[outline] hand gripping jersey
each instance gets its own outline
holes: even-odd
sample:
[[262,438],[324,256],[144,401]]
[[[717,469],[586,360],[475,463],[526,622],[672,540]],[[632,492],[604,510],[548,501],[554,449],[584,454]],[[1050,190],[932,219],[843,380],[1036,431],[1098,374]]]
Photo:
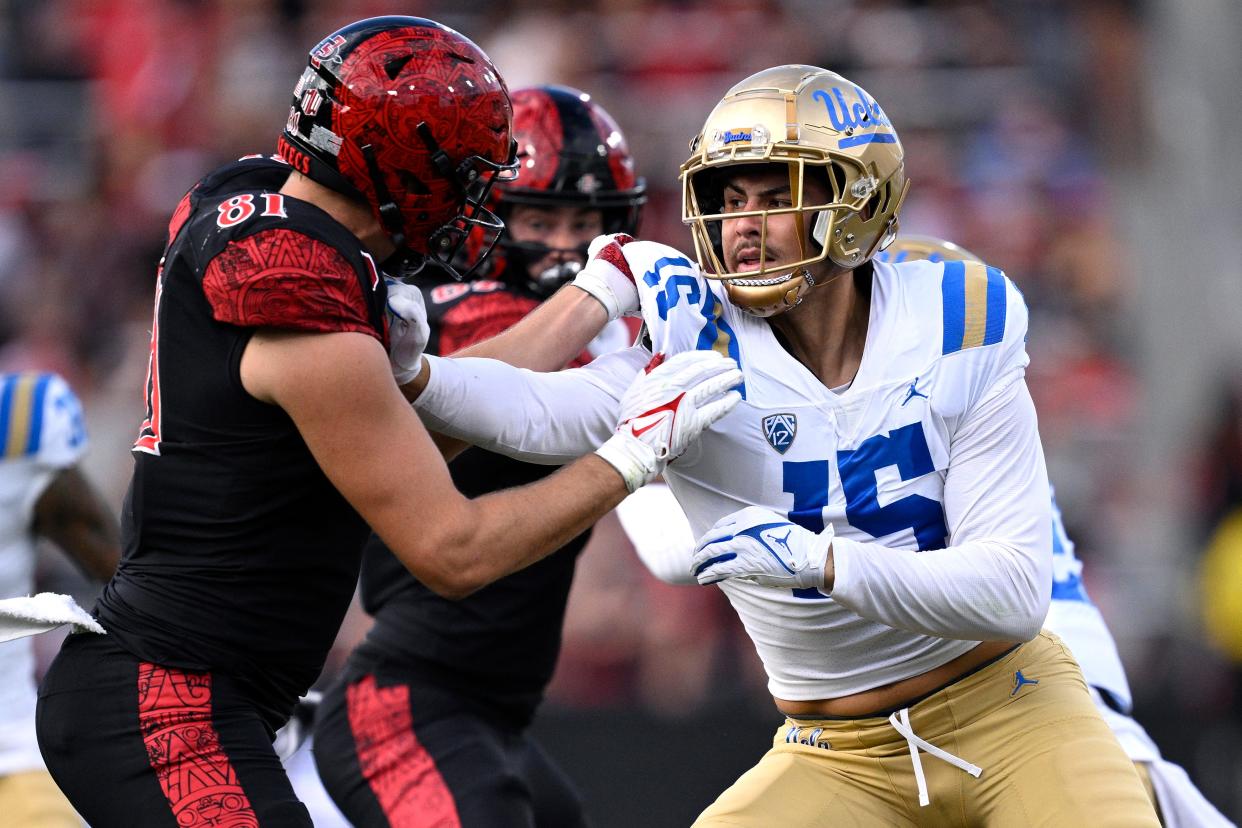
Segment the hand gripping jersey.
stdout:
[[[242,387],[238,366],[249,338],[258,327],[313,332],[359,331],[386,344],[383,280],[354,235],[315,206],[278,193],[290,169],[282,163],[255,156],[218,169],[183,197],[170,224],[168,244],[158,280],[146,396],[147,412],[135,448],[135,469],[122,516],[124,555],[117,574],[104,590],[96,610],[99,620],[119,644],[142,660],[189,670],[220,669],[239,675],[272,704],[278,722],[317,676],[352,595],[368,528],[320,470],[290,418],[280,408],[254,399]],[[358,428],[366,427],[364,412],[359,412]]]
[[[589,530],[543,560],[501,579],[461,600],[449,600],[438,596],[409,573],[376,535],[369,540],[363,562],[361,586],[363,606],[376,620],[359,652],[387,663],[387,669],[407,670],[410,681],[435,684],[466,692],[474,701],[485,699],[495,712],[510,713],[524,725],[531,718],[553,673],[560,648],[565,609],[577,558],[590,536]],[[503,332],[536,308],[541,299],[512,285],[494,280],[477,280],[469,283],[429,281],[421,284],[432,332],[427,351],[446,355]],[[456,488],[469,497],[534,482],[553,472],[552,466],[527,464],[477,448],[466,451],[449,465]],[[574,364],[584,364],[590,357],[584,353]]]
[[[1048,486],[1034,412],[1024,381],[1027,312],[1020,294],[999,271],[976,263],[876,263],[872,274],[870,318],[864,355],[852,385],[839,395],[828,389],[780,345],[769,323],[740,311],[682,255],[654,244],[639,280],[643,316],[654,351],[715,348],[737,359],[744,373],[744,401],[668,467],[665,476],[697,536],[726,514],[753,504],[771,509],[816,532],[833,523],[836,578],[831,598],[814,590],[784,591],[732,580],[721,584],[753,639],[769,673],[772,694],[790,700],[836,698],[920,674],[970,650],[976,640],[1029,640],[1043,623],[1051,590],[1051,548]],[[637,348],[598,359],[582,370],[542,376],[479,360],[433,360],[430,385],[418,401],[419,412],[437,428],[516,456],[553,463],[590,449],[612,433],[619,399],[648,354]]]
[[[74,466],[86,451],[87,443],[80,403],[63,379],[53,373],[0,373],[0,599],[32,595],[36,557],[35,537],[32,530],[33,508],[59,470]],[[33,638],[27,637],[0,644],[0,776],[43,767],[35,737],[34,719],[35,701]]]

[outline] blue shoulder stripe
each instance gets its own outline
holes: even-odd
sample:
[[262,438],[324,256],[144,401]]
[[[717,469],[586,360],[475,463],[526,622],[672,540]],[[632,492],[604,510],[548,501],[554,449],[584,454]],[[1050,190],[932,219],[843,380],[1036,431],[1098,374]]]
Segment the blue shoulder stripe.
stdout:
[[942,354],[948,354],[967,348],[995,344],[1002,340],[1006,323],[1007,301],[1005,279],[1001,271],[978,262],[945,261],[942,284],[943,326]]
[[0,392],[0,437],[3,457],[12,459],[37,453],[41,441],[44,400],[52,375],[47,373],[23,373],[4,376],[3,388]]

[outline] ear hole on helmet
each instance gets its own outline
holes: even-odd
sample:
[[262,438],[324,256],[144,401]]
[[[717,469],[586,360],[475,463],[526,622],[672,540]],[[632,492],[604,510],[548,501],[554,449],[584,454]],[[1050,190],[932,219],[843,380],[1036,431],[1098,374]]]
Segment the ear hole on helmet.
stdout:
[[869,198],[859,210],[859,215],[864,222],[869,221],[877,212],[881,194],[877,193]]
[[892,201],[894,189],[890,180],[880,187],[876,195],[877,202],[874,209],[878,213],[884,213],[888,211]]
[[405,55],[399,56],[386,62],[384,66],[384,70],[390,80],[396,80],[397,76],[413,57],[413,53]]

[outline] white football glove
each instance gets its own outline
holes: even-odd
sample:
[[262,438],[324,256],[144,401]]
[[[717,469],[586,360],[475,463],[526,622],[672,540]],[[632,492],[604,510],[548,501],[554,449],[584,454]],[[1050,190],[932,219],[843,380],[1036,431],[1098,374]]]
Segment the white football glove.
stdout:
[[666,359],[658,353],[633,382],[621,400],[620,419],[614,435],[595,451],[623,476],[629,492],[633,492],[659,475],[670,460],[679,456],[700,433],[732,410],[742,398],[734,388],[742,382],[743,376],[735,361],[714,351],[687,351]]
[[755,506],[744,508],[721,519],[699,539],[692,561],[692,572],[702,586],[731,578],[773,587],[822,589],[825,585],[825,568],[834,533],[831,523],[819,535],[790,522],[779,513]]
[[639,298],[633,271],[622,250],[623,246],[635,242],[632,236],[622,233],[597,236],[589,245],[587,262],[570,284],[589,293],[602,304],[608,315],[609,322],[622,316],[636,314],[639,308]]
[[312,690],[299,699],[289,719],[284,726],[277,731],[273,741],[273,748],[282,763],[288,762],[312,734],[314,722],[322,699],[322,693]]
[[387,299],[385,311],[389,326],[389,357],[392,373],[399,387],[415,379],[421,370],[423,353],[429,341],[430,331],[422,291],[416,286],[386,277]]

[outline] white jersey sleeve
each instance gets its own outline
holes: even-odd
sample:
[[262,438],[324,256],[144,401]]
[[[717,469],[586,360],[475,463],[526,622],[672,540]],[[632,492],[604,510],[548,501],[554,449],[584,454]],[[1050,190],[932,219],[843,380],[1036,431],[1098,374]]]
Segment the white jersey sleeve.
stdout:
[[[997,270],[980,276],[981,290],[995,290],[978,302],[985,311],[976,318],[954,318],[947,285],[942,359],[968,361],[956,372],[961,410],[949,439],[942,500],[948,535],[947,548],[918,552],[845,538],[834,539],[835,581],[832,598],[863,617],[897,628],[940,637],[970,640],[1029,640],[1037,634],[1046,616],[1052,585],[1051,520],[1047,476],[1034,407],[1024,380],[1027,312],[1019,291]],[[995,349],[971,346],[995,344]]]
[[430,364],[429,384],[415,402],[415,408],[430,429],[504,455],[533,463],[561,465],[592,451],[610,437],[616,428],[620,399],[637,374],[651,358],[651,353],[639,345],[599,357],[584,367],[549,373],[540,373],[513,367],[493,359],[426,357]]

